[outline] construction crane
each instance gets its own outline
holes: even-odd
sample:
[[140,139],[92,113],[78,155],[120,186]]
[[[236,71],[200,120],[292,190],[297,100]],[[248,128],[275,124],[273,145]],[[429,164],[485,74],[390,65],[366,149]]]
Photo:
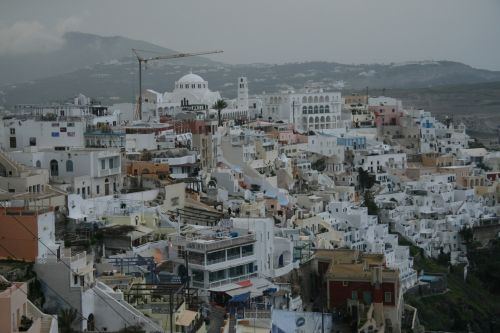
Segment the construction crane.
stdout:
[[139,52],[144,51],[142,52],[147,52],[147,51],[136,49],[132,49],[138,61],[139,67],[139,94],[138,101],[137,118],[142,121],[142,63],[146,64],[150,61],[160,60],[164,60],[182,58],[203,55],[214,54],[224,52],[221,50],[209,51],[205,51],[190,53],[181,53],[166,55],[161,55],[150,57],[145,57],[141,56]]

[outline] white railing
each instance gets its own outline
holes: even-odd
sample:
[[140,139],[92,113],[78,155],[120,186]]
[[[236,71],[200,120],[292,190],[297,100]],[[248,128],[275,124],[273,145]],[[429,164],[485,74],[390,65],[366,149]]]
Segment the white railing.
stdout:
[[243,280],[247,280],[253,277],[257,277],[258,275],[258,273],[254,272],[256,273],[252,273],[243,275],[237,277],[229,278],[222,280],[209,283],[208,287],[211,288],[218,287],[226,284],[238,282]]
[[273,271],[273,276],[275,277],[279,277],[287,274],[294,269],[294,265],[295,266],[293,262],[291,262],[286,265],[282,267],[278,268],[275,268]]

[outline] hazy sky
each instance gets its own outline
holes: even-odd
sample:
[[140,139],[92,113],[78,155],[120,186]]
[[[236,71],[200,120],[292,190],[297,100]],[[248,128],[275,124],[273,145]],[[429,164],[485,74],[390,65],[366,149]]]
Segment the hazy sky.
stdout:
[[455,60],[480,68],[500,70],[500,0],[246,0],[133,0],[50,0],[44,1],[0,0],[0,53],[18,53],[52,49],[60,46],[63,32],[74,30],[104,35],[119,35],[148,41],[170,48],[183,51],[222,49],[226,52],[213,58],[230,63],[252,63],[259,62],[276,63],[319,60],[347,63],[399,62],[417,60]]

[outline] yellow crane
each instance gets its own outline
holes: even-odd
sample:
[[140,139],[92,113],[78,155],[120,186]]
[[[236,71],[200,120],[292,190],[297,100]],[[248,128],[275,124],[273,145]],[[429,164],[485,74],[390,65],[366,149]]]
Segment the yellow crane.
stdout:
[[142,120],[142,63],[146,64],[150,61],[163,60],[182,58],[203,55],[214,54],[224,52],[221,50],[209,51],[205,51],[189,53],[181,53],[165,55],[159,55],[151,57],[145,57],[141,56],[140,52],[148,52],[148,51],[136,49],[132,49],[138,61],[139,67],[139,89],[138,106],[136,110],[136,119]]

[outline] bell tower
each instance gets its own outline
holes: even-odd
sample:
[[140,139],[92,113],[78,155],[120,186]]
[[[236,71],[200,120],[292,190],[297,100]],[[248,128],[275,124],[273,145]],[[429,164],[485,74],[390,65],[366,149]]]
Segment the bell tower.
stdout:
[[237,94],[238,96],[237,107],[239,110],[248,111],[248,87],[247,78],[245,77],[239,77],[238,80],[238,89]]

